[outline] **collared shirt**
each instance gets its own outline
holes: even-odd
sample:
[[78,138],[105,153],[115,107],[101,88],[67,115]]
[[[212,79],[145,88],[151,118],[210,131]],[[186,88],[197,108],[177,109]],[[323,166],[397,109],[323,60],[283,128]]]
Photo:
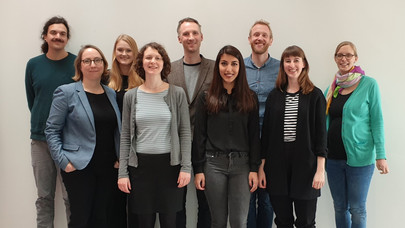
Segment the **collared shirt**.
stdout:
[[265,105],[268,94],[272,91],[275,86],[275,84],[278,74],[280,63],[280,61],[269,56],[268,60],[267,60],[263,66],[258,67],[254,64],[252,60],[252,55],[244,59],[246,70],[247,79],[249,86],[258,96],[260,129],[262,127],[265,109]]

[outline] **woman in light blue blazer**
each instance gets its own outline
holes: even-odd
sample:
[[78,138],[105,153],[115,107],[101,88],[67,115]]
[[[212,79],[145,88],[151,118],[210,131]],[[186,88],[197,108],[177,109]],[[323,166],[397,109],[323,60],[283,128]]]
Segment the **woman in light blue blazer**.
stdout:
[[71,209],[69,228],[78,227],[115,227],[109,223],[111,212],[112,194],[117,185],[116,167],[118,169],[120,127],[121,127],[120,113],[116,101],[115,91],[108,87],[101,84],[101,80],[106,74],[108,64],[101,50],[92,45],[86,45],[79,52],[75,64],[76,73],[73,78],[76,82],[58,87],[55,91],[49,117],[47,121],[45,133],[52,157],[62,170],[61,174],[68,193]]

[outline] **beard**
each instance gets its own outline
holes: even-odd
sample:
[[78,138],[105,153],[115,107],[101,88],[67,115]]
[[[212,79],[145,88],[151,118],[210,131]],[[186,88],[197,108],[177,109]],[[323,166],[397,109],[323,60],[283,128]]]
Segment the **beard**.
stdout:
[[270,45],[267,43],[261,48],[256,48],[255,44],[251,44],[252,52],[256,54],[260,54],[259,55],[263,54],[267,52]]

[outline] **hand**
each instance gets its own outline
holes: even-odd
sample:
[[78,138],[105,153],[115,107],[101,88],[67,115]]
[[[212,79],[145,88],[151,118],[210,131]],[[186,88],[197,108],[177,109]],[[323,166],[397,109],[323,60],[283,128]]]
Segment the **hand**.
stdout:
[[312,186],[315,189],[320,189],[324,186],[325,182],[325,171],[323,170],[321,171],[317,171],[314,176]]
[[115,161],[114,166],[115,169],[118,169],[119,167],[119,161]]
[[199,173],[195,175],[194,184],[195,182],[196,189],[201,190],[205,190],[205,177],[204,173]]
[[264,188],[265,189],[267,184],[266,180],[266,176],[264,170],[262,166],[260,166],[258,172],[258,178],[259,186],[260,188]]
[[258,185],[258,176],[257,172],[249,172],[249,186],[251,187],[250,192],[254,192],[257,189]]
[[131,184],[129,178],[119,178],[118,181],[118,187],[122,192],[126,193],[130,193],[131,188]]
[[377,168],[380,172],[380,174],[388,174],[389,172],[389,170],[387,162],[385,159],[377,159],[376,162],[376,166]]
[[186,172],[180,172],[178,178],[177,182],[178,184],[178,188],[181,188],[185,186],[189,183],[191,178],[191,174]]
[[76,169],[71,162],[69,162],[66,167],[65,170],[66,173],[69,173],[75,171]]

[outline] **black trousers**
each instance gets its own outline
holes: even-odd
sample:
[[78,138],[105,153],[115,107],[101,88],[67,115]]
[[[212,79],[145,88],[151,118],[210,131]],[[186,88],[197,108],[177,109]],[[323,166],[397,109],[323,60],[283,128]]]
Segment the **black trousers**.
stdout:
[[[198,213],[197,228],[210,228],[211,224],[211,218],[210,211],[206,197],[204,191],[196,189],[196,192],[198,204]],[[184,203],[184,209],[178,212],[177,211],[176,228],[186,228],[186,199],[187,189],[185,189],[183,201]]]
[[[295,223],[296,228],[315,228],[315,221],[317,202],[317,198],[310,200],[299,200],[293,199],[288,196],[271,195],[270,200],[272,205],[276,216],[275,223],[278,228],[293,228]],[[293,206],[294,206],[296,217],[294,220]]]
[[112,205],[114,192],[117,187],[117,177],[116,172],[112,166],[110,169],[96,169],[91,164],[83,170],[78,170],[68,173],[61,171],[61,174],[69,197],[71,214],[68,226],[70,228],[111,228],[116,227],[111,216],[112,214]]

